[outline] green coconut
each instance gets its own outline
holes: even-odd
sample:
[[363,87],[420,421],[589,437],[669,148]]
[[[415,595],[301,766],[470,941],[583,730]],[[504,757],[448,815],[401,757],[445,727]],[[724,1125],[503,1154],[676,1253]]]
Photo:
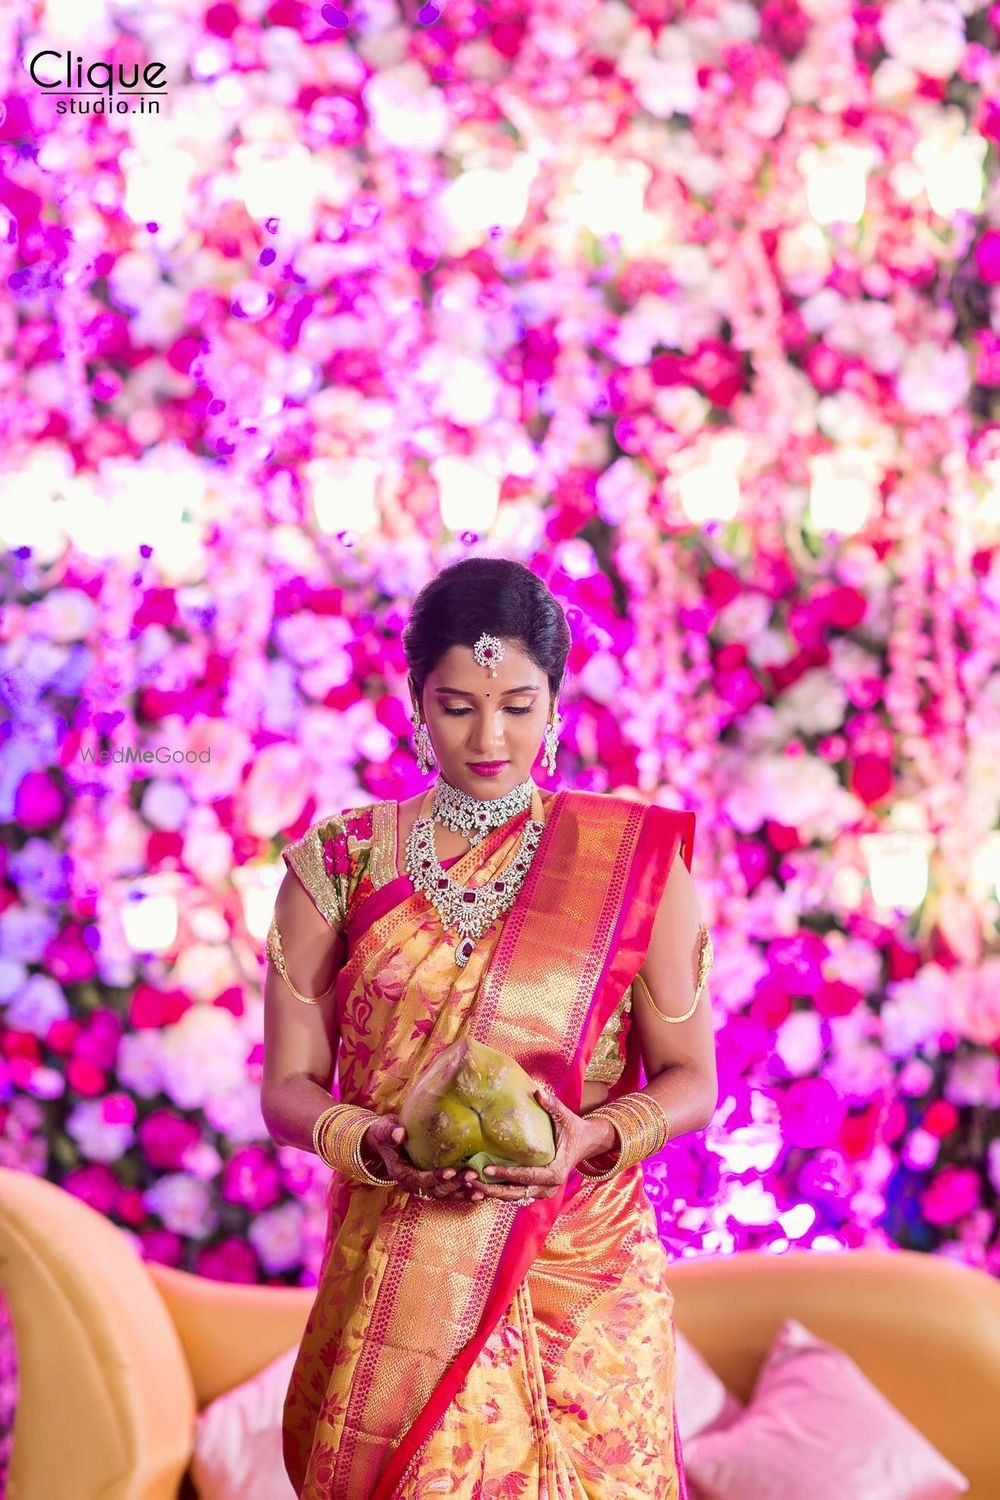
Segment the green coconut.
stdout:
[[399,1120],[407,1132],[404,1149],[415,1166],[425,1171],[449,1167],[474,1168],[482,1180],[485,1165],[545,1166],[555,1158],[555,1136],[551,1117],[533,1096],[540,1084],[513,1059],[468,1037],[448,1046],[415,1080],[398,1109]]

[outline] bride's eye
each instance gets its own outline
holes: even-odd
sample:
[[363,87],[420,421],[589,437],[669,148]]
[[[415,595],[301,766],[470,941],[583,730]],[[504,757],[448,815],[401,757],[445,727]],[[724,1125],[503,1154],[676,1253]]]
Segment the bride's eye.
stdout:
[[[517,715],[528,714],[531,710],[531,706],[507,706],[506,712]],[[455,709],[444,707],[443,709],[444,713],[450,716],[466,716],[471,710],[467,708],[461,708]]]

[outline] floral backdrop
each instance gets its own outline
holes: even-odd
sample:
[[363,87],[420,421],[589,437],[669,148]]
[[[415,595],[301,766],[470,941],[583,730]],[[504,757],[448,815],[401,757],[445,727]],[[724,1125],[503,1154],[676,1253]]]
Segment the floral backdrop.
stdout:
[[[712,980],[721,1090],[715,1120],[646,1165],[646,1185],[671,1255],[904,1245],[1000,1273],[1000,903],[1000,6],[948,0],[764,0],[365,3],[29,1],[0,15],[0,156],[2,560],[0,823],[0,1164],[51,1177],[123,1228],[144,1257],[232,1281],[314,1283],[322,1245],[325,1169],[312,1154],[272,1144],[261,1120],[263,942],[285,843],[326,813],[421,787],[408,735],[400,631],[414,593],[439,566],[474,551],[516,556],[540,572],[566,606],[573,634],[557,782],[653,799],[697,812],[694,873],[717,953]],[[123,70],[65,112],[30,60],[45,52]],[[159,109],[93,110],[154,59],[170,91]]]

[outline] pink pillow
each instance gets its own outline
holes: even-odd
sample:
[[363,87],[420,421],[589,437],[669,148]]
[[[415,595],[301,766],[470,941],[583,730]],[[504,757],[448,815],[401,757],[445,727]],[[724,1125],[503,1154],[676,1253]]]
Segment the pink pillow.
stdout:
[[783,1323],[759,1373],[750,1404],[726,1430],[699,1435],[684,1447],[685,1468],[707,1500],[824,1500],[862,1497],[866,1500],[951,1500],[968,1492],[969,1482],[877,1389],[845,1352],[820,1339],[791,1317]]
[[728,1425],[745,1409],[739,1399],[729,1391],[697,1350],[675,1325],[676,1351],[675,1399],[677,1423],[682,1446],[705,1432],[721,1430]]
[[243,1384],[217,1398],[198,1416],[190,1472],[200,1500],[297,1500],[285,1469],[282,1454],[282,1426],[283,1408],[297,1350],[293,1347]]

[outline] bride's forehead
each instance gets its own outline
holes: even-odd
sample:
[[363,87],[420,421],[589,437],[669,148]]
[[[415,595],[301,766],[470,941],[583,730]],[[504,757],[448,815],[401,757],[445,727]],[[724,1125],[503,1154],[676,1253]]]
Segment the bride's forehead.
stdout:
[[476,661],[472,647],[461,645],[452,646],[443,654],[430,674],[435,683],[445,682],[468,689],[480,690],[484,684],[495,690],[504,686],[540,681],[539,670],[519,645],[509,641],[501,641],[502,654],[494,664],[497,674],[494,678],[489,668]]

